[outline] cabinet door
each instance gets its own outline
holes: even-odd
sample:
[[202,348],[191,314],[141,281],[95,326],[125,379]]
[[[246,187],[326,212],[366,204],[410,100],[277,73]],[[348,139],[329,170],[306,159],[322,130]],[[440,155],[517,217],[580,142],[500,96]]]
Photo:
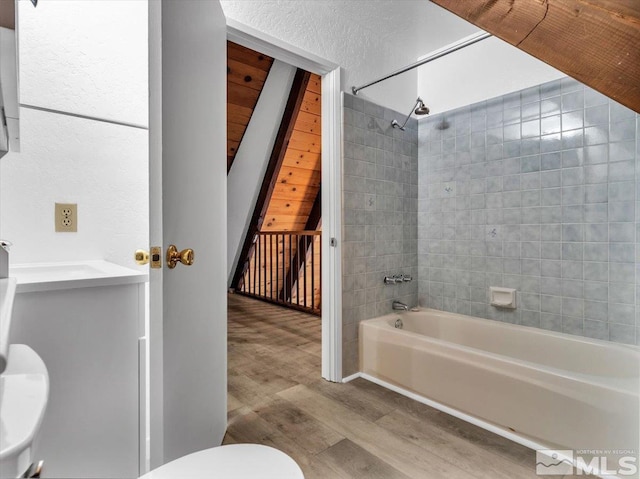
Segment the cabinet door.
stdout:
[[13,343],[29,345],[43,360],[49,373],[50,389],[49,400],[34,452],[33,460],[44,460],[46,478],[109,478],[128,479],[138,476],[138,334],[140,301],[145,301],[138,284],[25,293],[18,293],[15,298],[11,337]]

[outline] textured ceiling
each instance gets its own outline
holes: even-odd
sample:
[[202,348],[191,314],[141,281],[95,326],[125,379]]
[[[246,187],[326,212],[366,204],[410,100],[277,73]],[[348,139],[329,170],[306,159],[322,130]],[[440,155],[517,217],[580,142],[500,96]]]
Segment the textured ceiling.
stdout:
[[405,51],[415,58],[425,54],[477,31],[479,29],[427,0],[317,0],[310,3],[325,6],[325,12],[329,12],[346,22],[357,25],[394,49]]
[[[274,22],[288,25],[292,28],[307,27],[308,31],[324,30],[326,25],[333,25],[333,30],[338,33],[345,45],[353,41],[355,35],[367,34],[398,52],[402,56],[408,55],[415,58],[477,31],[476,27],[427,0],[251,0],[221,0],[225,13],[233,15],[236,11],[253,3],[252,10],[263,18],[262,22]],[[322,35],[318,35],[318,41],[323,42]],[[272,12],[264,16],[265,11]],[[328,40],[335,41],[335,37]]]
[[[343,66],[342,86],[346,91],[353,85],[360,85],[411,63],[423,55],[477,31],[474,26],[426,0],[220,0],[225,13],[229,17]],[[403,110],[415,100],[417,76],[414,71],[363,91],[363,96],[391,108]]]

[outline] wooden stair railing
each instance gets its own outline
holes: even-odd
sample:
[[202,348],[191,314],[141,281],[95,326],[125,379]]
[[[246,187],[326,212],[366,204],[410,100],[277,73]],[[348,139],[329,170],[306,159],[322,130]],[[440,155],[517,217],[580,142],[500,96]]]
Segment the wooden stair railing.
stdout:
[[320,247],[321,243],[321,231],[271,231],[257,233],[254,237],[254,246],[251,257],[235,292],[270,302],[320,315],[320,305],[316,298],[320,297],[321,257]]

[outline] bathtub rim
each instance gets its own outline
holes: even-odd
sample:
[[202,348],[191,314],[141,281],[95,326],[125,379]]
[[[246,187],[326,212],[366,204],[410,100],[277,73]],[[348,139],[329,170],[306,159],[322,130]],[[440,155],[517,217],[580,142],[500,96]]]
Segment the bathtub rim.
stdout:
[[[524,328],[533,333],[543,336],[560,338],[582,343],[592,344],[609,348],[617,348],[619,347],[640,353],[640,346],[631,344],[592,338],[525,325],[509,323],[490,318],[483,318],[429,308],[424,308],[420,307],[407,311],[397,311],[385,315],[367,319],[360,321],[360,323],[381,321],[395,317],[401,317],[415,313],[432,313],[438,315],[445,315],[451,317],[456,317],[465,320],[471,320],[475,322],[479,322],[490,321],[490,327],[503,327],[514,330],[518,330]],[[452,344],[457,344],[443,339],[433,338]]]

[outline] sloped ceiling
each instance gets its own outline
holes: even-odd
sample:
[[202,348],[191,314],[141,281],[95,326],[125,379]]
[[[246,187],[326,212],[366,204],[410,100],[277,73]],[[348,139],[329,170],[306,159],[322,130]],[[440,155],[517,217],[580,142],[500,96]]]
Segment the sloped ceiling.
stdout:
[[321,168],[321,79],[318,75],[312,74],[307,85],[303,100],[296,118],[291,137],[286,147],[286,152],[271,196],[269,200],[264,220],[261,226],[261,231],[304,230],[320,188]]
[[456,0],[432,0],[437,4],[563,72],[640,113],[640,0],[467,0],[463,2]]
[[227,171],[230,170],[247,127],[254,110],[268,74],[273,63],[273,59],[267,56],[231,42],[227,42]]

